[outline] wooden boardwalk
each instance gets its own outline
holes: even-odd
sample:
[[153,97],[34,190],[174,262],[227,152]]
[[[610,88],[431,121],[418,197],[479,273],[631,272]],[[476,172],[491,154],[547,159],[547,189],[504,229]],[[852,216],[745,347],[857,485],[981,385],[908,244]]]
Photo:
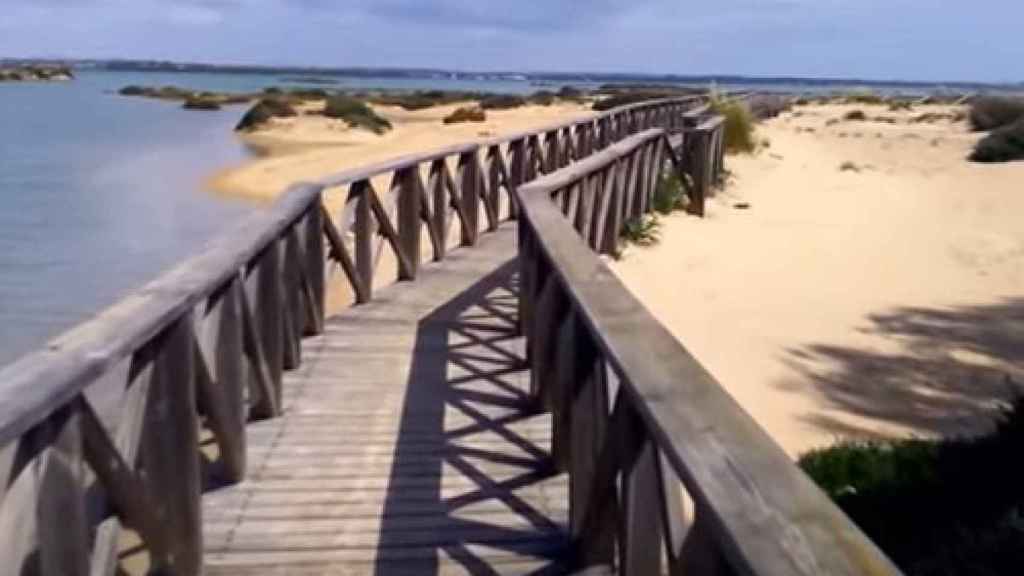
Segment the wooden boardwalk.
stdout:
[[372,303],[350,309],[328,320],[324,335],[304,340],[302,368],[285,374],[283,416],[249,425],[248,479],[239,484],[207,492],[203,499],[206,574],[513,574],[562,572],[556,560],[565,557],[567,500],[565,475],[553,475],[550,460],[550,417],[530,412],[527,400],[529,376],[524,364],[522,339],[516,335],[517,307],[514,225],[506,224],[499,232],[482,237],[477,247],[454,252],[441,264],[425,265],[416,283],[400,283],[379,292]]

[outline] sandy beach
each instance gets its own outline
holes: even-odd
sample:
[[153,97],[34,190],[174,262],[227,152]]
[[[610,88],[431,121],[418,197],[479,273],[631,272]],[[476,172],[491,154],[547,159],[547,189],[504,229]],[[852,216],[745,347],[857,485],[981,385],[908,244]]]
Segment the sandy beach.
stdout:
[[210,187],[221,193],[264,199],[274,198],[294,182],[315,180],[336,172],[411,153],[424,152],[448,145],[514,133],[592,114],[587,105],[562,102],[547,106],[531,105],[509,110],[487,110],[487,121],[443,125],[442,119],[466,103],[440,106],[417,111],[407,111],[398,107],[374,106],[374,110],[393,124],[394,129],[381,136],[362,130],[349,128],[343,121],[314,116],[274,119],[272,124],[253,133],[238,134],[240,138],[264,156],[249,163],[222,171],[212,178]]
[[[661,244],[649,249],[632,249],[613,267],[625,282],[789,453],[794,455],[840,438],[970,433],[986,426],[998,400],[1009,393],[1008,377],[1024,384],[1024,226],[1024,162],[981,166],[964,160],[979,135],[970,133],[965,122],[947,120],[958,108],[922,105],[913,111],[890,112],[883,106],[811,105],[759,125],[758,136],[771,144],[755,154],[727,158],[732,181],[710,204],[706,220],[679,214],[663,219]],[[865,111],[869,121],[835,121],[855,109]],[[911,122],[925,112],[943,115],[930,122]],[[880,115],[896,122],[869,120]]]

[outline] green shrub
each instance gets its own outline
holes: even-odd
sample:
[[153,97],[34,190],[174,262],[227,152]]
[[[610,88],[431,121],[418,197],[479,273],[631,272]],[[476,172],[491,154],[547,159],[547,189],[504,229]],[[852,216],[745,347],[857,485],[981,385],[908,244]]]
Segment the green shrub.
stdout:
[[971,128],[976,131],[987,131],[1011,124],[1024,116],[1024,98],[992,97],[981,97],[975,99],[970,105],[969,118]]
[[852,110],[844,115],[843,119],[847,121],[867,121],[867,115],[863,111],[859,110]]
[[486,112],[481,108],[474,106],[470,107],[460,107],[443,119],[443,124],[452,124],[466,122],[482,122],[486,121]]
[[147,89],[141,86],[134,85],[130,85],[122,88],[117,93],[124,96],[141,96],[147,93]]
[[558,98],[565,100],[578,101],[584,97],[585,93],[581,90],[572,86],[567,85],[560,88],[557,94]]
[[756,141],[754,136],[755,126],[755,120],[748,107],[743,101],[724,99],[713,95],[710,103],[713,110],[724,117],[725,133],[724,141],[725,151],[732,153],[750,153],[756,149]]
[[969,157],[970,161],[985,163],[993,163],[1020,160],[1024,160],[1024,117],[1012,124],[996,129],[979,141]]
[[327,99],[323,114],[329,118],[344,120],[351,127],[366,129],[379,135],[391,129],[392,125],[389,121],[379,116],[365,103],[345,95],[334,95]]
[[221,109],[220,102],[214,98],[206,96],[194,96],[186,99],[182,108],[189,110],[216,111]]
[[646,214],[639,217],[630,219],[625,222],[621,235],[621,237],[625,242],[634,244],[640,246],[652,246],[656,244],[660,241],[660,222],[655,215],[650,214]]
[[271,118],[280,117],[295,117],[297,113],[290,103],[282,99],[272,97],[268,97],[260,100],[246,113],[235,128],[238,131],[250,131],[259,127],[268,122]]
[[849,104],[854,104],[877,105],[885,103],[885,99],[873,91],[867,90],[857,90],[846,94],[843,100]]
[[556,101],[556,96],[553,92],[545,90],[541,90],[536,92],[529,97],[529,103],[544,106],[551,106]]
[[479,102],[481,108],[485,110],[503,110],[521,107],[527,104],[526,99],[520,96],[512,95],[488,95],[481,98]]
[[984,576],[1019,573],[1024,547],[1024,467],[1019,455],[1024,442],[1024,403],[1019,398],[998,421],[994,431],[978,438],[954,438],[934,441],[917,439],[881,442],[845,442],[830,448],[810,452],[799,459],[800,467],[863,529],[867,535],[910,576]]
[[685,208],[686,195],[682,180],[673,170],[662,174],[657,183],[653,199],[653,206],[654,210],[662,214],[667,215],[674,211]]

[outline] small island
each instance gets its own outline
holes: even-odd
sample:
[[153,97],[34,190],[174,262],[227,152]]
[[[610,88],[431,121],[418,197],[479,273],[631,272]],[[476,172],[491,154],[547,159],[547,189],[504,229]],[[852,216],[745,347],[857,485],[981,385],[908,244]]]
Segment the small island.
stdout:
[[24,66],[8,67],[0,66],[0,82],[36,82],[69,81],[74,79],[74,75],[71,69],[65,66]]

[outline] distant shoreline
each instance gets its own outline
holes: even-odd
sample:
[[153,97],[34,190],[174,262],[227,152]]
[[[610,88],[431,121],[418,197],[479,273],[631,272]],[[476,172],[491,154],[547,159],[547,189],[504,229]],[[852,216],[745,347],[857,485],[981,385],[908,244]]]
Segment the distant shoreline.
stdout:
[[335,78],[394,78],[474,80],[495,80],[584,84],[611,83],[643,83],[660,82],[685,85],[734,84],[757,86],[802,86],[814,88],[833,86],[840,88],[862,87],[875,88],[890,87],[910,89],[997,90],[1024,91],[1024,82],[983,82],[964,80],[929,81],[900,79],[830,78],[806,77],[786,75],[772,76],[751,76],[735,74],[661,74],[614,72],[554,72],[498,70],[494,71],[479,71],[435,68],[369,67],[320,67],[245,65],[139,60],[73,59],[0,59],[0,67],[6,64],[35,65],[62,65],[83,70],[87,69],[140,72],[167,72],[305,75],[325,76]]

